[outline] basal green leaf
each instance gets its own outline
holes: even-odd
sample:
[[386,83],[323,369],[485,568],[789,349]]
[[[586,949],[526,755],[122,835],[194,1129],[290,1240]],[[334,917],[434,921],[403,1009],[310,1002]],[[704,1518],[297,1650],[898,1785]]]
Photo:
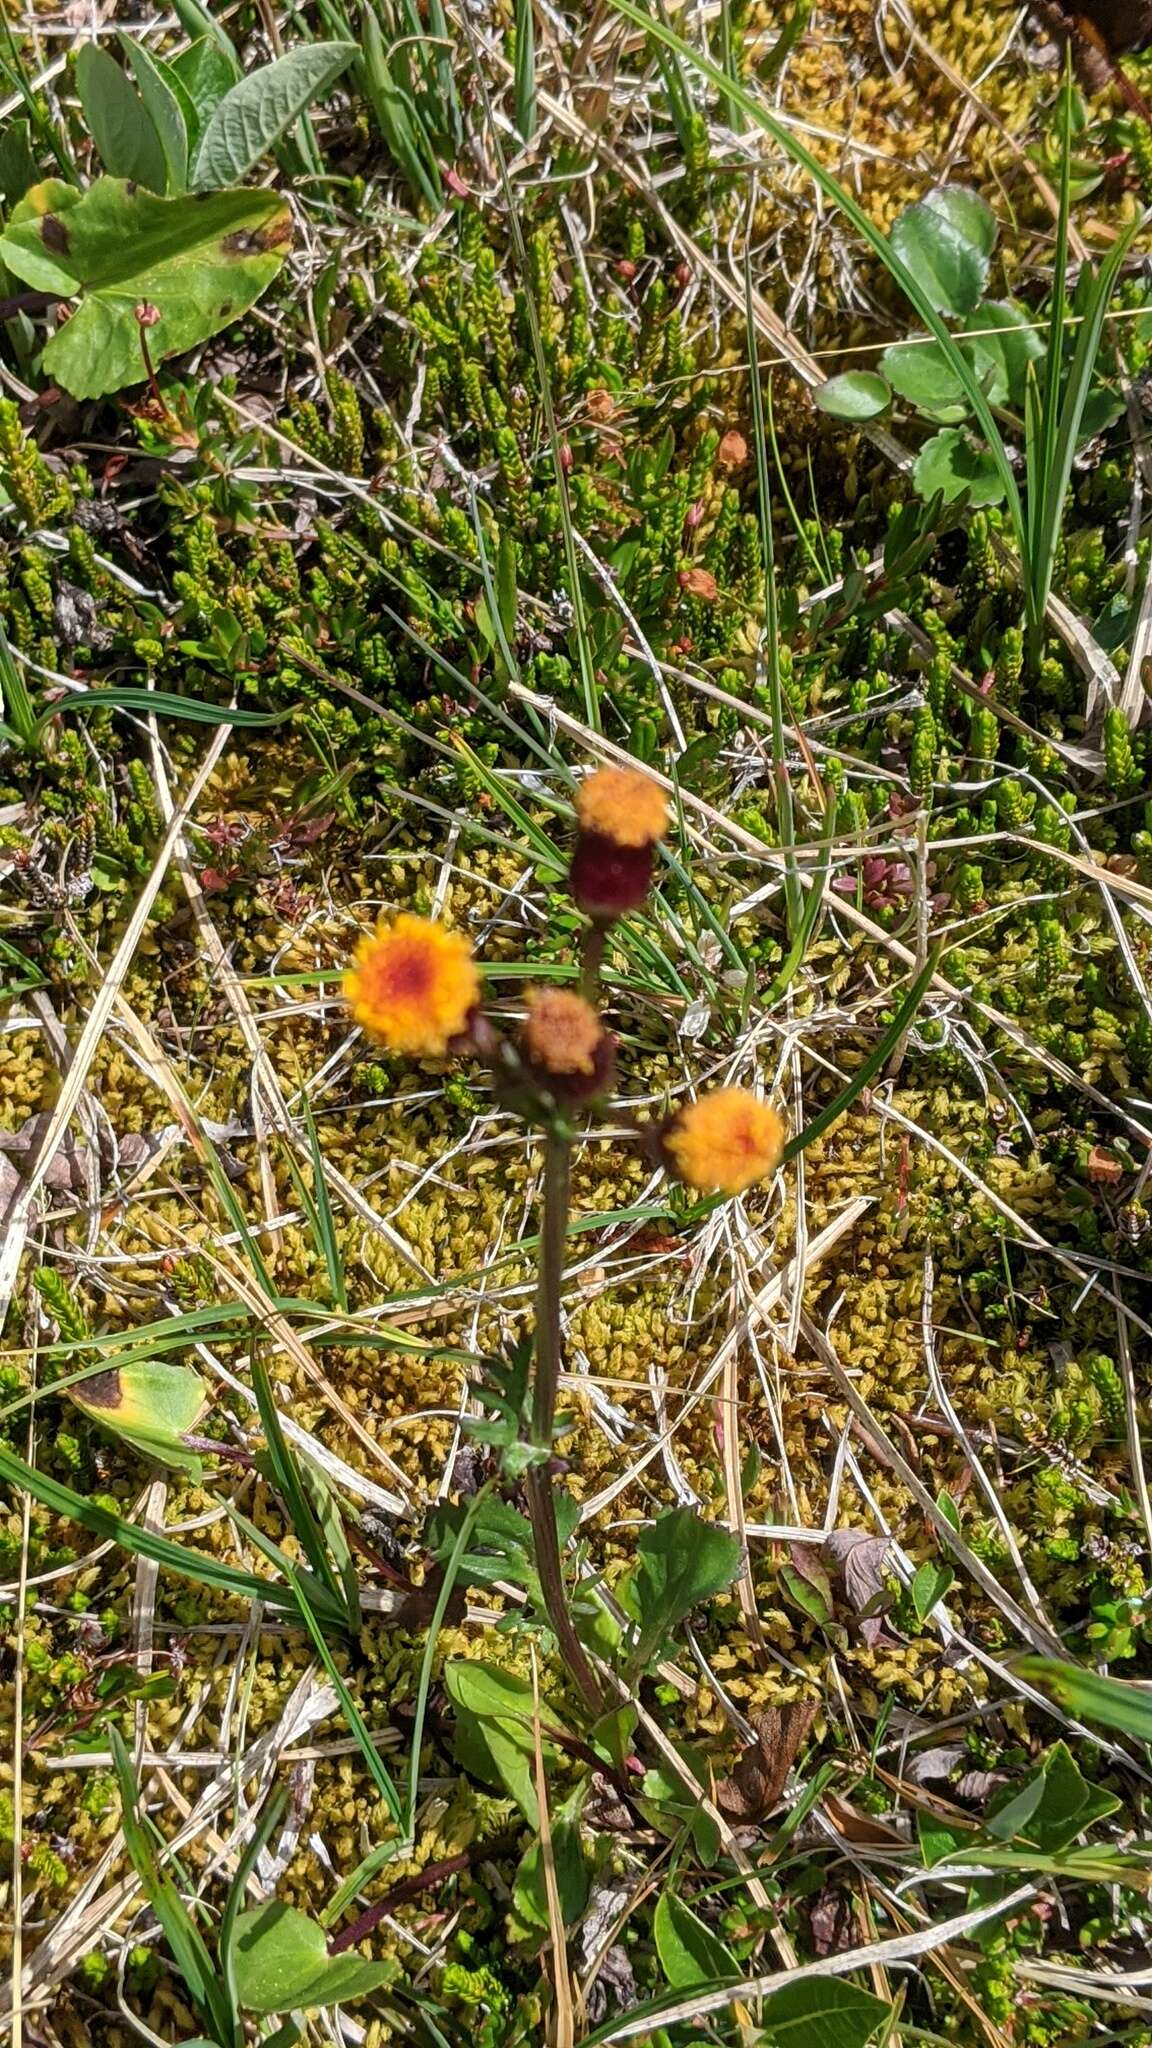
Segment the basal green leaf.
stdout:
[[830,1977],[803,1980],[776,1993],[764,2002],[761,2013],[765,2043],[775,2048],[864,2048],[891,2013],[887,2003],[839,1978]]
[[165,73],[166,67],[152,57],[148,50],[125,35],[120,35],[121,46],[133,72],[152,126],[160,140],[166,166],[166,190],[172,193],[183,192],[187,183],[189,136],[181,96]]
[[958,185],[947,185],[935,188],[926,195],[922,204],[945,220],[960,238],[986,258],[990,258],[995,246],[998,234],[997,224],[991,208],[979,193]]
[[740,1566],[741,1545],[729,1532],[704,1520],[688,1508],[664,1512],[638,1538],[636,1563],[624,1589],[628,1610],[640,1626],[635,1656],[638,1662],[648,1659],[663,1639],[696,1605],[728,1587]]
[[190,130],[190,142],[194,146],[214,109],[236,81],[236,72],[225,51],[210,37],[204,36],[173,58],[168,68],[178,80],[194,111],[194,121]]
[[911,1596],[918,1621],[924,1622],[938,1603],[946,1594],[953,1582],[954,1575],[950,1567],[937,1560],[928,1560],[917,1569],[912,1582]]
[[871,371],[855,371],[832,377],[813,393],[818,408],[831,417],[851,421],[863,421],[878,417],[890,407],[892,394],[885,378]]
[[73,1403],[109,1431],[120,1436],[160,1462],[198,1475],[201,1461],[182,1444],[183,1436],[194,1428],[206,1407],[207,1391],[203,1379],[190,1368],[154,1361],[128,1365],[87,1377],[68,1390]]
[[148,329],[148,349],[153,362],[193,347],[249,308],[278,271],[292,235],[288,207],[274,194],[250,190],[166,199],[107,176],[82,193],[54,179],[34,187],[16,209],[0,241],[0,257],[25,284],[79,302],[43,352],[44,369],[76,397],[93,397],[142,381],[145,371],[137,306],[149,306],[158,318]]
[[174,0],[174,12],[186,35],[193,41],[207,37],[217,45],[229,63],[232,81],[238,79],[241,74],[241,68],[234,45],[223,27],[208,10],[200,5],[198,0]]
[[917,1815],[918,1842],[924,1867],[929,1869],[942,1862],[949,1861],[961,1855],[971,1842],[972,1836],[966,1831],[962,1833],[952,1829],[934,1813],[922,1809]]
[[[535,1743],[533,1725],[535,1710],[533,1691],[528,1681],[497,1666],[476,1660],[455,1660],[445,1665],[444,1684],[457,1712],[454,1750],[463,1767],[482,1780],[503,1790],[519,1804],[532,1828],[539,1828],[539,1810],[534,1779]],[[545,1740],[543,1750],[546,1759],[554,1755],[553,1745]]]
[[248,74],[229,90],[211,115],[196,152],[190,181],[197,189],[218,188],[240,181],[311,102],[324,95],[353,58],[359,55],[359,46],[347,41],[302,45],[268,65]]
[[1013,1841],[1032,1846],[1049,1855],[1058,1855],[1098,1820],[1116,1811],[1120,1803],[1114,1795],[1093,1785],[1084,1778],[1066,1744],[1058,1740],[1039,1767],[1020,1785],[1008,1789],[991,1808],[986,1823],[986,1832],[998,1841]]
[[136,90],[109,52],[96,43],[83,44],[76,58],[75,77],[85,121],[106,171],[114,177],[134,180],[156,193],[165,191],[167,166],[160,138]]
[[1033,1817],[1043,1798],[1043,1772],[1039,1769],[1024,1780],[1000,1789],[990,1802],[984,1824],[984,1830],[994,1841],[1008,1842],[1014,1840]]
[[329,1956],[325,1931],[305,1914],[272,1899],[236,1917],[230,1952],[238,2003],[246,2010],[261,2015],[326,2007],[358,1999],[396,1977],[395,1963],[373,1962],[352,1953]]
[[[578,1826],[574,1820],[557,1813],[552,1822],[552,1851],[561,1915],[565,1925],[570,1926],[583,1914],[588,1902],[591,1874],[581,1846]],[[536,1839],[524,1854],[513,1882],[513,1903],[518,1916],[527,1926],[547,1929],[549,1925],[545,1868],[541,1842]]]
[[948,428],[932,437],[921,450],[913,470],[913,478],[917,489],[926,500],[939,493],[948,504],[966,493],[972,506],[981,506],[1001,502],[1004,487],[992,457],[959,428]]
[[[1028,363],[1041,361],[1045,353],[1044,342],[1025,309],[1009,301],[982,301],[970,323],[975,332],[974,338],[965,345],[992,401],[999,404],[1006,397],[1014,407],[1021,408],[1024,403]],[[999,381],[989,379],[990,365],[999,372]]]
[[1086,1781],[1066,1744],[1059,1740],[1045,1758],[1043,1799],[1023,1831],[1023,1838],[1049,1854],[1057,1854],[1098,1821],[1117,1811],[1121,1803],[1117,1796]]
[[951,423],[966,418],[971,408],[965,388],[942,346],[927,336],[888,346],[880,358],[884,376],[900,396],[928,417],[943,423]]
[[893,225],[890,237],[891,248],[915,280],[923,296],[936,312],[961,317],[971,312],[981,298],[988,272],[988,256],[959,232],[945,213],[925,200],[906,209]]
[[657,1952],[665,1977],[673,1990],[691,1991],[705,1984],[715,1985],[733,1981],[741,1976],[741,1968],[729,1949],[712,1932],[698,1915],[672,1892],[666,1891],[661,1896],[654,1912],[653,1933]]

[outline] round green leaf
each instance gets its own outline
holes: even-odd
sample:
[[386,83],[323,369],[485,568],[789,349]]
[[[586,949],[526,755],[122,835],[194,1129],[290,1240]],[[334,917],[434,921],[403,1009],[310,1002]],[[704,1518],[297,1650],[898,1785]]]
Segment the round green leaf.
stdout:
[[395,1964],[370,1962],[353,1953],[329,1956],[325,1931],[307,1916],[275,1899],[238,1916],[233,1932],[231,1955],[238,2002],[245,2010],[259,2014],[273,2014],[328,2006],[360,1998],[396,1976]]
[[870,371],[854,371],[833,377],[814,392],[816,405],[830,417],[850,421],[863,421],[875,418],[887,410],[891,402],[891,390],[882,376]]
[[935,188],[924,197],[923,205],[941,216],[963,240],[987,258],[992,255],[999,231],[992,210],[980,195],[962,186],[947,185]]
[[1029,363],[1041,361],[1045,354],[1044,342],[1025,309],[1009,301],[983,301],[977,309],[971,325],[977,330],[974,338],[965,344],[991,401],[1000,404],[1006,399],[1015,407],[1023,408]]
[[991,455],[979,447],[962,430],[950,428],[933,436],[920,451],[913,472],[915,487],[926,501],[941,493],[946,504],[966,495],[973,507],[999,503],[1003,496],[1003,485]]
[[892,345],[885,350],[881,358],[882,371],[894,390],[918,411],[944,424],[967,418],[971,407],[962,379],[943,345],[927,336]]
[[935,311],[958,316],[969,314],[981,298],[987,276],[988,259],[986,254],[959,232],[944,212],[924,201],[906,209],[893,225],[890,236],[891,247],[910,272]]

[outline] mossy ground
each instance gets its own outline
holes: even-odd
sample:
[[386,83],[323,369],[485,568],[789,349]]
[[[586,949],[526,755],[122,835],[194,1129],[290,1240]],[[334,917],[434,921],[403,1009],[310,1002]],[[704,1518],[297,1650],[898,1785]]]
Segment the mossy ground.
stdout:
[[[586,677],[606,739],[663,767],[682,755],[683,822],[652,913],[610,948],[606,978],[628,1097],[651,1111],[709,1077],[770,1088],[798,1129],[867,1056],[928,934],[948,952],[903,1056],[779,1183],[702,1219],[655,1177],[622,1121],[580,1145],[567,1314],[565,1485],[586,1508],[587,1558],[616,1583],[648,1517],[676,1501],[749,1530],[748,1583],[698,1616],[694,1644],[646,1695],[664,1729],[724,1778],[749,1718],[795,1698],[818,1702],[802,1774],[837,1763],[832,1848],[809,1832],[769,1890],[801,1956],[819,1952],[812,1902],[846,1898],[850,1943],[895,1926],[876,1840],[916,1841],[905,1743],[959,1743],[974,1769],[1021,1770],[1057,1732],[1010,1680],[1018,1611],[1071,1652],[1134,1678],[1148,1670],[1147,1572],[1117,1311],[1148,1309],[1143,1129],[1152,1081],[1147,740],[1085,730],[1085,678],[1056,640],[1026,673],[1019,586],[996,552],[998,514],[968,513],[894,595],[871,572],[844,614],[811,594],[875,556],[910,487],[866,438],[822,418],[786,370],[772,369],[788,764],[808,863],[831,837],[833,886],[801,967],[766,1008],[787,953],[766,692],[754,657],[766,598],[743,323],[643,203],[651,181],[703,258],[748,234],[749,155],[699,131],[696,158],[644,126],[653,84],[620,87],[615,164],[597,163],[594,106],[552,139],[554,183],[512,165],[525,267],[491,157],[469,161],[434,230],[387,172],[362,107],[335,118],[326,145],[341,184],[299,188],[308,240],[253,319],[161,377],[164,399],[87,408],[0,398],[4,629],[40,687],[126,679],[282,715],[277,726],[234,732],[165,878],[85,1085],[102,1137],[95,1208],[79,1161],[36,1216],[5,1336],[9,1443],[47,1473],[140,1515],[151,1472],[50,1391],[84,1339],[251,1297],[258,1258],[295,1339],[223,1321],[183,1355],[214,1383],[208,1430],[226,1444],[252,1441],[251,1410],[230,1388],[262,1344],[283,1406],[318,1443],[395,1499],[386,1553],[419,1589],[427,1511],[485,1469],[459,1430],[471,1354],[523,1333],[531,1300],[539,1158],[472,1068],[378,1058],[341,1012],[338,977],[359,930],[383,908],[434,910],[474,936],[495,1008],[513,1014],[526,974],[572,976],[578,925],[562,891],[573,775],[597,754]],[[65,2041],[134,2039],[126,2008],[166,2041],[197,2030],[148,1920],[115,1913],[41,1980],[37,1959],[118,1837],[119,1804],[107,1770],[82,1761],[109,1708],[168,1765],[145,1781],[155,1819],[172,1835],[220,1766],[274,1729],[309,1660],[300,1633],[162,1574],[143,1634],[136,1565],[14,1497],[0,1529],[20,1716],[23,1891],[30,2027]],[[11,1133],[52,1106],[61,1080],[51,1020],[74,1042],[164,837],[166,780],[179,793],[203,756],[206,729],[103,712],[54,722],[37,757],[3,756],[10,1027],[0,1040],[0,1123]],[[891,13],[836,0],[817,8],[773,92],[882,225],[941,176],[980,186],[998,210],[1005,287],[1039,299],[1051,222],[1020,150],[1046,146],[1052,77],[1010,46],[1011,10],[921,4],[918,33],[979,91],[974,103]],[[551,2004],[539,1933],[508,1927],[508,1879],[526,1839],[514,1810],[458,1769],[438,1673],[456,1655],[531,1671],[531,1647],[479,1602],[439,1639],[417,1845],[375,1888],[469,1849],[474,1861],[372,1934],[428,1992],[452,2041],[540,2039]],[[1042,1905],[964,1952],[966,1996],[930,1965],[908,1998],[909,2041],[1145,2040],[1130,2015],[1012,1974],[1016,1960],[1126,1956],[1136,1906],[1084,1883],[1065,1922]],[[821,355],[876,344],[905,324],[888,287],[760,145],[751,223],[759,289]],[[279,1895],[314,1913],[391,1823],[337,1712],[286,1749],[297,1831],[280,1860]],[[1076,474],[1057,587],[1127,651],[1133,452],[1118,428]],[[749,1314],[758,1291],[855,1201],[861,1212],[806,1278],[802,1304],[887,1437],[1015,1607],[960,1569],[942,1610],[919,1614],[907,1583],[941,1538],[784,1304]],[[362,1714],[400,1770],[428,1619],[385,1614],[336,1655]],[[221,1462],[199,1486],[171,1474],[149,1511],[205,1551],[258,1564],[222,1500],[293,1549],[279,1501],[259,1476]],[[800,1596],[793,1529],[888,1534],[896,1605],[871,1632],[840,1589],[830,1622]],[[1101,159],[1122,128],[1133,156],[1077,213],[1090,245],[1149,198],[1126,115],[1094,105]],[[588,671],[578,662],[537,341],[546,366],[573,525],[603,571],[584,576]],[[305,1099],[329,1170],[343,1306],[299,1193]],[[520,596],[508,664],[482,597],[507,534]],[[601,1877],[639,1891],[659,1840],[602,1834]],[[713,1916],[757,1971],[767,1918],[731,1890]],[[1139,1784],[1117,1751],[1082,1746],[1085,1771],[1105,1776],[1139,1831]],[[220,1815],[187,1850],[187,1882],[219,1905]],[[643,1902],[623,1937],[641,1993],[661,1988]],[[1145,322],[1116,323],[1128,379],[1145,374]],[[1146,1325],[1132,1326],[1137,1422],[1145,1421]],[[572,1705],[557,1666],[541,1682],[559,1717]],[[1010,715],[973,708],[954,663]],[[372,2048],[411,2016],[367,2019]],[[735,1327],[734,1372],[707,1379]],[[746,48],[776,12],[748,10]]]

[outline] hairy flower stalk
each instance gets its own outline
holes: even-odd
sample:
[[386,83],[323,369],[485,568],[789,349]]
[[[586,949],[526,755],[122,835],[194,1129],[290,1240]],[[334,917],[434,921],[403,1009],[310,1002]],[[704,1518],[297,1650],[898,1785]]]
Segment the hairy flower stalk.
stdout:
[[[583,782],[577,796],[578,827],[570,872],[572,898],[587,917],[579,990],[544,986],[528,990],[524,1017],[515,1037],[504,1037],[480,1007],[480,981],[466,939],[406,913],[362,940],[343,988],[352,1015],[367,1032],[394,1050],[427,1057],[465,1048],[489,1062],[497,1098],[544,1134],[543,1186],[529,1443],[520,1443],[516,1469],[523,1471],[539,1583],[547,1617],[568,1671],[591,1716],[603,1714],[607,1700],[572,1619],[559,1541],[551,1464],[563,1354],[562,1303],[576,1117],[608,1096],[615,1081],[616,1041],[604,1025],[596,1000],[607,936],[615,921],[644,905],[651,890],[658,844],[668,828],[668,800],[656,780],[634,768],[600,768]],[[698,1098],[644,1134],[669,1173],[695,1189],[735,1196],[775,1170],[782,1153],[784,1125],[769,1103],[742,1089],[721,1089]]]
[[[561,1295],[570,1204],[572,1138],[566,1131],[555,1131],[546,1139],[539,1272],[536,1301],[535,1364],[531,1433],[536,1446],[552,1446],[562,1356]],[[600,1687],[570,1617],[561,1561],[551,1479],[545,1462],[530,1466],[525,1480],[537,1568],[548,1616],[565,1662],[591,1712],[597,1717],[606,1709]]]

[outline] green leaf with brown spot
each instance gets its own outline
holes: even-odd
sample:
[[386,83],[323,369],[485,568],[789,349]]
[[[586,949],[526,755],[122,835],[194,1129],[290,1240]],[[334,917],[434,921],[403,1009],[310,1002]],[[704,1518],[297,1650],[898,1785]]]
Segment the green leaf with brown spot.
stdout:
[[196,1426],[206,1406],[206,1383],[190,1368],[154,1361],[144,1361],[88,1376],[69,1389],[71,1400],[87,1415],[156,1461],[199,1477],[200,1461],[186,1447],[182,1438]]
[[156,317],[145,333],[152,363],[193,348],[250,308],[279,270],[292,238],[287,204],[275,194],[249,189],[167,199],[118,179],[105,176],[82,193],[56,179],[35,185],[15,209],[0,240],[0,258],[26,285],[77,303],[44,350],[43,369],[76,398],[95,397],[144,381],[146,370],[138,308],[149,307]]

